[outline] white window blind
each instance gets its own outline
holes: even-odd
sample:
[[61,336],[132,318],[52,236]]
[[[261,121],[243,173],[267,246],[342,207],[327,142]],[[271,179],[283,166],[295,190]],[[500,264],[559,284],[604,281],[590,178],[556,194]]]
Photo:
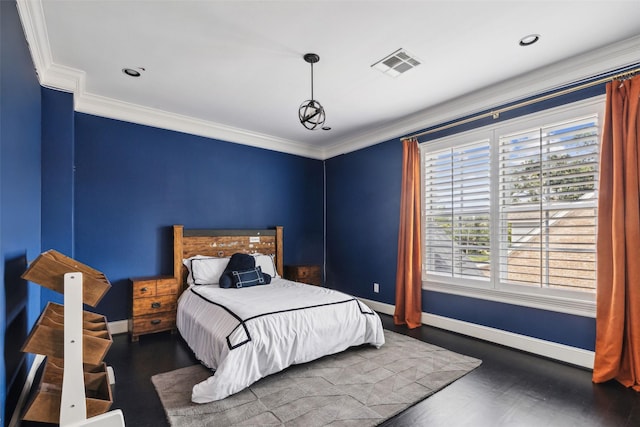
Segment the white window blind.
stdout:
[[597,211],[599,163],[600,123],[604,108],[604,95],[422,143],[423,263],[423,287],[430,290],[587,316],[595,316]]
[[424,214],[424,237],[427,242],[423,268],[424,273],[447,277],[460,277],[488,281],[490,276],[490,237],[489,233],[490,195],[490,165],[491,153],[489,140],[483,140],[462,146],[434,151],[428,150],[423,154]]
[[598,120],[597,115],[499,137],[499,195],[500,217],[499,231],[500,249],[500,282],[506,283],[558,289],[595,290],[596,260],[595,249],[597,206],[597,184],[599,151]]

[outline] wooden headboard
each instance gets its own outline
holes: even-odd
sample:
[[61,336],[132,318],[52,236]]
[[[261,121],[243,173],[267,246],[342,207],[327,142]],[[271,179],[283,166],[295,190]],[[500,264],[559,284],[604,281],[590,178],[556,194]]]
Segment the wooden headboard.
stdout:
[[187,271],[183,263],[183,259],[198,255],[222,257],[229,257],[235,253],[258,253],[270,255],[275,255],[276,269],[279,275],[283,276],[283,226],[278,226],[271,229],[240,229],[236,230],[222,229],[185,229],[183,225],[173,225],[174,238],[173,255],[174,275],[184,287]]

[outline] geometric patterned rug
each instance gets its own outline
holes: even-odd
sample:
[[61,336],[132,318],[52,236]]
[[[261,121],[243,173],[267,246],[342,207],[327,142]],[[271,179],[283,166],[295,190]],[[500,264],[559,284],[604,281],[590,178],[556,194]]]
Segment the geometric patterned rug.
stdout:
[[379,349],[368,345],[357,347],[304,364],[292,366],[283,371],[257,381],[246,389],[222,400],[204,404],[191,403],[191,388],[211,375],[211,371],[199,364],[151,377],[172,427],[221,426],[289,426],[312,427],[331,424],[349,426],[375,426],[427,397],[468,373],[481,364],[480,360],[455,353],[385,329],[386,343]]

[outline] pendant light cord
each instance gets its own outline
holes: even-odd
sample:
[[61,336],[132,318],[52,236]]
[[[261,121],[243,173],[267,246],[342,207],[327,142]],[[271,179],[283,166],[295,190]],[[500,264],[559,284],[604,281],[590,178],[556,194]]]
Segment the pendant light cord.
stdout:
[[311,94],[311,98],[312,102],[314,100],[313,85],[314,76],[313,75],[313,62],[311,62]]

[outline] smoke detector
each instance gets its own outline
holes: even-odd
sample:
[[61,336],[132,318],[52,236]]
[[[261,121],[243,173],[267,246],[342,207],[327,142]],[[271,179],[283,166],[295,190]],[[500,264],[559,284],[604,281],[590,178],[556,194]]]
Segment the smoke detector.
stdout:
[[371,67],[376,69],[392,77],[396,77],[405,72],[419,65],[422,62],[406,50],[401,48],[391,54],[371,65]]

